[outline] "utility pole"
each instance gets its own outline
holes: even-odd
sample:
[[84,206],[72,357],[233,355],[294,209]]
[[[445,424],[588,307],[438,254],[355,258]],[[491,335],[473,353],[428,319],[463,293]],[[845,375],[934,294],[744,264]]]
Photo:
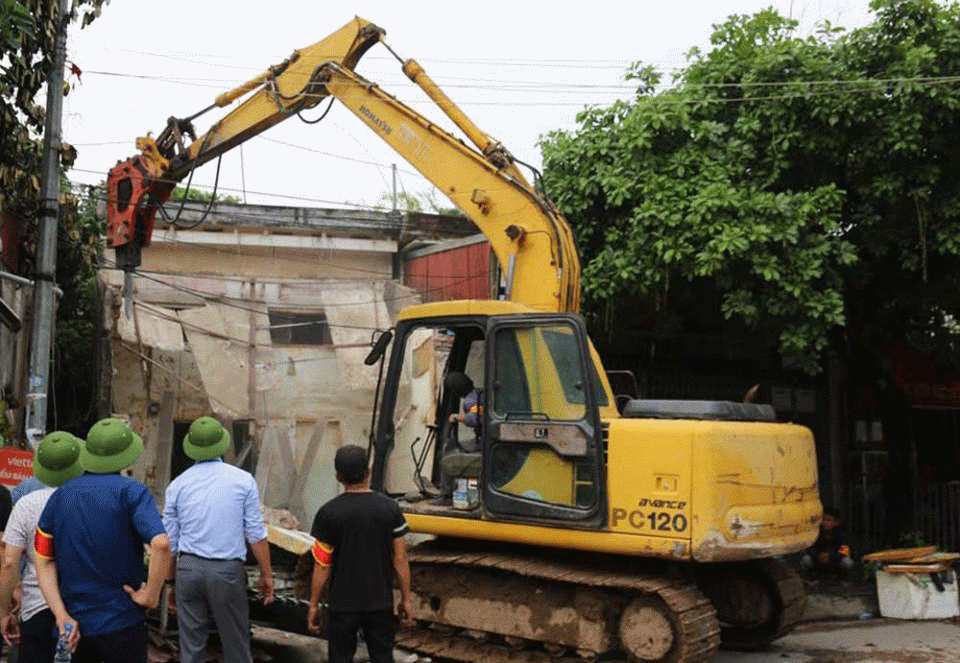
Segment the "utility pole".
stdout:
[[28,385],[25,433],[31,448],[36,449],[46,432],[48,394],[50,389],[50,362],[55,312],[55,287],[60,176],[60,156],[66,40],[69,17],[67,0],[59,0],[56,21],[55,47],[47,81],[47,97],[42,159],[36,282],[34,289],[33,321]]
[[392,163],[392,212],[396,214],[398,210],[397,205],[398,204],[397,197],[397,167],[396,163]]

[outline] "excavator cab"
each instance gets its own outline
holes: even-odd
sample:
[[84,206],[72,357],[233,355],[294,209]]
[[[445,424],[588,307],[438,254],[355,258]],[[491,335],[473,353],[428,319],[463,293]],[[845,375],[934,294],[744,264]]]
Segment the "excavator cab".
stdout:
[[508,316],[490,319],[487,364],[491,369],[486,380],[489,397],[485,415],[483,492],[485,509],[492,517],[589,522],[602,512],[600,419],[597,404],[598,390],[591,371],[586,335],[579,317],[564,315],[544,316]]
[[[608,397],[598,382],[582,320],[573,314],[524,314],[408,319],[399,322],[387,371],[374,453],[373,486],[399,497],[405,509],[466,518],[553,523],[577,522],[582,526],[602,526],[605,513],[603,451],[599,401]],[[476,487],[476,499],[466,506],[451,499],[451,491],[462,480]],[[456,420],[464,402],[471,403],[465,424]]]

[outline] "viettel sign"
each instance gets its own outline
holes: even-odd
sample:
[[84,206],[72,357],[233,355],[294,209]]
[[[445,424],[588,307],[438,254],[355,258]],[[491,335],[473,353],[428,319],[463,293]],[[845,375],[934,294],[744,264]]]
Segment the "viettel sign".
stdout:
[[33,476],[33,452],[25,450],[8,447],[0,448],[0,484],[8,486],[15,486],[20,483],[23,479]]

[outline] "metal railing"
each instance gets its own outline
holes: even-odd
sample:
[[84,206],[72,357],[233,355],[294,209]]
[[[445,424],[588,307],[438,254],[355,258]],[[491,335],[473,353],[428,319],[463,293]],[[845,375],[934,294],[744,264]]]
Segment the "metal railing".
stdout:
[[914,492],[913,510],[915,530],[920,536],[925,544],[936,545],[943,551],[960,551],[960,481],[945,483],[930,484],[918,487]]

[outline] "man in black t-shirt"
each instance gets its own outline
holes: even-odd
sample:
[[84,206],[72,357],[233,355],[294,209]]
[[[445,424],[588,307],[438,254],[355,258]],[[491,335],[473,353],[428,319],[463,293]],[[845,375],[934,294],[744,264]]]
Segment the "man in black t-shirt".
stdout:
[[347,445],[338,450],[335,457],[337,480],[344,485],[344,493],[323,505],[316,514],[311,532],[316,540],[312,548],[314,566],[307,626],[313,633],[320,630],[319,607],[320,596],[327,590],[327,616],[325,622],[327,633],[329,663],[351,663],[355,654],[358,630],[362,629],[371,663],[392,663],[394,638],[393,613],[393,574],[397,576],[401,592],[401,601],[397,609],[401,620],[410,620],[412,609],[409,567],[404,538],[409,529],[402,512],[394,500],[368,489],[368,460],[366,451],[357,445]]

